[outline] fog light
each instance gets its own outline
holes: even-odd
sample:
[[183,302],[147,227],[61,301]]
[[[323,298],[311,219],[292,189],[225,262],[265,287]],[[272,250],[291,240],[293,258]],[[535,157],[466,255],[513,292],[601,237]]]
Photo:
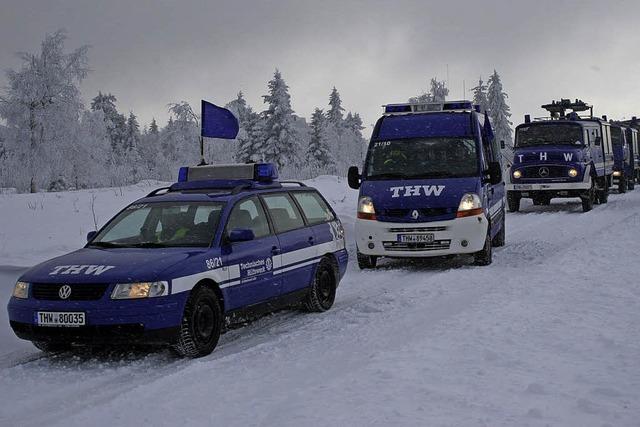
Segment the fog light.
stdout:
[[369,242],[368,244],[368,248],[370,249],[374,249],[375,248],[375,244],[373,242]]
[[462,240],[461,243],[462,247],[467,247],[468,245],[468,241],[466,240]]
[[578,176],[578,171],[576,169],[572,168],[568,170],[568,176],[574,178]]
[[513,177],[517,179],[520,178],[521,178],[522,175],[521,171],[517,170],[513,172]]

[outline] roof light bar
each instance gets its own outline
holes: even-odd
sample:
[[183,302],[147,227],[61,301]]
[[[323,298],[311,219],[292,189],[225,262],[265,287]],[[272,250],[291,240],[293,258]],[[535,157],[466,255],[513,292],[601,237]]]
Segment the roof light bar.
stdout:
[[479,107],[473,105],[472,101],[464,100],[459,101],[434,102],[416,103],[390,104],[383,106],[384,114],[390,115],[397,114],[422,113],[427,112],[454,111],[479,111]]
[[178,182],[189,182],[211,180],[247,180],[263,182],[270,182],[278,179],[278,172],[276,166],[271,163],[251,163],[247,164],[231,164],[209,165],[185,167],[180,168],[178,176]]

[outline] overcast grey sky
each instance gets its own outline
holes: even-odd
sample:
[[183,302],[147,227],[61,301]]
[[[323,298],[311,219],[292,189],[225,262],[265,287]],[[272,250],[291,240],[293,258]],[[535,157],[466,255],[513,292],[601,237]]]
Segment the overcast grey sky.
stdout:
[[[308,118],[316,105],[325,109],[331,87],[337,86],[346,109],[360,112],[367,126],[375,122],[384,103],[400,102],[427,89],[431,76],[443,79],[449,78],[450,99],[471,98],[471,93],[463,94],[463,79],[468,89],[495,69],[499,70],[517,125],[525,112],[542,115],[539,105],[561,97],[578,97],[594,104],[596,114],[619,118],[640,114],[640,1],[630,1],[348,1],[178,1],[0,0],[0,68],[5,69],[18,66],[15,51],[36,51],[44,35],[63,27],[69,32],[68,49],[89,43],[92,72],[81,87],[86,103],[100,90],[117,95],[120,112],[134,111],[145,124],[154,116],[163,122],[167,119],[166,103],[185,99],[195,105],[203,98],[219,104],[227,103],[240,89],[256,110],[263,110],[261,95],[266,94],[266,83],[277,66],[290,87],[293,109]],[[0,83],[7,83],[3,74]]]

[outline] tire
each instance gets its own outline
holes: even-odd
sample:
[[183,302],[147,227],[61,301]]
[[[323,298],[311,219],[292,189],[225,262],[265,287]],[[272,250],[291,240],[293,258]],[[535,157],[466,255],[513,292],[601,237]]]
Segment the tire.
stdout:
[[599,183],[602,185],[596,189],[596,193],[595,204],[604,204],[608,202],[609,187],[607,186],[608,180],[605,176],[603,182]]
[[507,194],[507,200],[508,208],[509,212],[517,212],[520,210],[520,206],[521,196],[517,193],[512,191],[508,191]]
[[72,345],[68,343],[59,343],[47,341],[32,341],[33,345],[40,350],[46,353],[53,353],[69,351],[72,349]]
[[304,302],[304,308],[310,312],[324,312],[330,309],[334,303],[338,281],[335,269],[333,265],[327,258],[323,258],[318,265],[315,275],[308,294]]
[[594,180],[591,180],[591,188],[583,195],[581,197],[583,212],[587,212],[592,210],[595,202],[596,196],[595,185]]
[[372,269],[376,268],[377,262],[377,256],[367,255],[363,254],[358,251],[357,254],[357,259],[359,268],[363,270],[366,269]]
[[503,247],[505,244],[506,240],[505,219],[505,212],[503,208],[501,224],[501,228],[499,232],[494,238],[492,244],[492,246],[497,247]]
[[474,265],[479,266],[489,266],[492,262],[492,240],[490,236],[490,227],[488,231],[486,237],[485,244],[482,250],[474,254]]
[[627,187],[629,191],[633,191],[635,187],[634,179],[629,179],[627,182],[628,186],[629,187]]
[[627,189],[627,181],[625,177],[623,176],[621,176],[619,180],[618,188],[618,192],[621,193],[626,193]]
[[201,286],[194,289],[186,303],[177,342],[174,348],[177,353],[183,357],[195,358],[205,356],[211,353],[217,345],[223,325],[223,315],[219,300],[215,293],[212,289],[205,286]]

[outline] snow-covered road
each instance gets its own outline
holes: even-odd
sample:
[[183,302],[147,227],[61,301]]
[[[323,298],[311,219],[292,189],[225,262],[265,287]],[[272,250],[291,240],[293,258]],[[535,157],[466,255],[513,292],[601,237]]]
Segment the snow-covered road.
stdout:
[[[197,360],[178,360],[166,352],[88,357],[63,355],[47,358],[11,336],[4,311],[0,316],[0,426],[142,425],[334,425],[523,426],[527,425],[596,426],[640,426],[640,211],[640,190],[624,195],[612,195],[608,204],[582,215],[579,202],[561,202],[548,207],[528,207],[521,213],[507,215],[507,246],[494,252],[494,265],[476,268],[463,261],[385,262],[379,270],[362,272],[351,262],[332,311],[313,315],[287,311],[272,315],[224,335],[213,355]],[[317,183],[352,230],[354,197],[344,184],[328,180]],[[20,271],[0,268],[1,299],[3,306]]]

